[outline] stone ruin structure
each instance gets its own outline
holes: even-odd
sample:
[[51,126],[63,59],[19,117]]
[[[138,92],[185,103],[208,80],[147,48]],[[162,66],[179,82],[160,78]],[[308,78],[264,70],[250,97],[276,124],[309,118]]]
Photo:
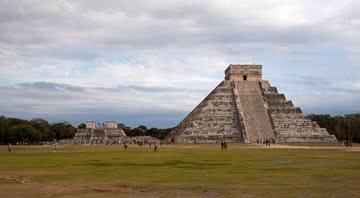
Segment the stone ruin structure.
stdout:
[[125,134],[123,130],[119,128],[116,122],[112,121],[108,121],[104,124],[101,125],[96,123],[95,121],[89,121],[84,125],[86,125],[85,129],[78,129],[73,139],[62,140],[58,143],[63,144],[121,144],[125,143],[132,144],[147,144],[152,143],[150,144],[159,143],[161,142],[157,138],[149,136],[140,136],[130,137]]
[[117,144],[122,142],[123,137],[127,136],[126,135],[123,130],[117,127],[117,123],[112,121],[108,121],[104,124],[102,126],[97,124],[95,121],[88,121],[90,122],[86,122],[86,128],[84,129],[78,129],[72,141],[76,144]]
[[188,115],[178,125],[166,138],[166,142],[171,143],[213,143],[222,141],[244,143],[252,143],[264,140],[273,140],[279,143],[304,142],[337,142],[336,136],[328,134],[327,130],[319,127],[317,123],[306,119],[300,108],[293,105],[292,101],[288,100],[282,93],[279,93],[276,87],[271,86],[270,82],[262,79],[262,65],[230,65],[225,71],[225,79]]

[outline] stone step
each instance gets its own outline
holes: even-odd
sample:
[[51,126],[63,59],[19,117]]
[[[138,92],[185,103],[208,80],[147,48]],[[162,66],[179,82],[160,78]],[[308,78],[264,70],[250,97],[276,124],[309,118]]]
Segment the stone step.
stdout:
[[300,110],[301,113],[301,109],[299,107],[289,106],[282,105],[280,106],[270,106],[269,105],[268,110],[273,110],[275,111],[280,110],[278,111],[285,110],[294,110],[296,113],[298,109],[299,110]]
[[234,101],[223,101],[217,100],[214,100],[207,102],[207,105],[210,106],[210,105],[215,107],[218,108],[233,106],[234,105]]
[[274,94],[278,94],[278,91],[276,87],[268,87],[265,91],[265,93]]
[[285,125],[289,125],[300,126],[304,126],[319,127],[319,125],[315,122],[314,122],[307,120],[274,120],[273,124],[278,126]]
[[215,94],[222,93],[228,93],[232,90],[229,86],[229,88],[225,88],[221,87],[219,88],[214,92]]
[[310,135],[308,136],[315,135],[327,135],[329,134],[325,131],[321,130],[315,130],[307,129],[309,130],[303,129],[285,129],[287,130],[281,129],[283,130],[279,129],[281,130],[276,130],[277,134],[283,136],[288,136],[305,135]]
[[274,124],[308,124],[313,126],[317,123],[309,120],[303,119],[275,119],[273,120]]
[[233,101],[234,99],[233,100],[233,95],[216,94],[215,94],[211,96],[209,96],[209,99],[214,100],[229,101]]
[[289,114],[291,113],[286,114],[278,113],[272,113],[271,116],[273,120],[281,120],[296,119],[304,119],[304,115],[301,113],[295,113]]
[[240,105],[244,116],[243,120],[249,142],[255,142],[259,139],[269,139],[274,138],[274,132],[273,134],[271,123],[269,119],[268,114],[265,108],[262,94],[261,89],[258,82],[254,81],[237,81],[236,84],[238,95],[239,93]]
[[239,135],[239,132],[234,130],[228,130],[218,129],[214,129],[210,131],[204,131],[197,129],[192,129],[194,130],[189,129],[185,129],[182,135],[182,137],[188,138],[192,136],[201,136],[218,135],[225,135],[238,134],[235,137]]
[[289,136],[277,137],[277,142],[282,143],[322,143],[329,142],[335,143],[337,142],[336,137],[332,135],[328,135],[326,136],[296,136],[298,137]]
[[285,100],[286,102],[286,98],[284,94],[280,94],[276,93],[277,94],[271,93],[264,93],[264,97],[271,101],[281,100]]
[[294,106],[292,102],[293,101],[285,100],[287,101],[283,100],[269,100],[268,102],[267,100],[269,107],[276,107],[287,106],[292,107]]
[[289,109],[268,109],[268,112],[271,114],[275,114],[273,113],[277,114],[280,113],[284,114],[295,113],[302,113],[301,109],[297,107]]

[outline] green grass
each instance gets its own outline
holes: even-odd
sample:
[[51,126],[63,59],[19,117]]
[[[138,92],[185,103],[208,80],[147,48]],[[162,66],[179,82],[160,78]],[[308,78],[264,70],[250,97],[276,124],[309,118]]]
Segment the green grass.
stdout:
[[[18,148],[12,153],[8,153],[6,146],[0,146],[0,197],[76,197],[80,196],[95,197],[256,197],[360,197],[360,152],[341,149],[330,149],[258,148],[250,145],[230,145],[229,150],[225,152],[221,152],[218,145],[173,145],[160,147],[158,152],[153,152],[152,148],[132,146],[125,152],[121,145],[104,146],[66,145],[60,151],[54,152],[51,146],[30,146]],[[111,189],[99,190],[94,190],[94,186],[101,189],[109,185]]]

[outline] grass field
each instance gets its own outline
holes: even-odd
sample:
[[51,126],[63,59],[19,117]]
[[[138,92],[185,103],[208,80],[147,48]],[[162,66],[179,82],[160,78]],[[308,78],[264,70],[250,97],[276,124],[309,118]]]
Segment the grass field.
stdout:
[[0,197],[113,197],[259,197],[360,197],[360,147],[349,149],[334,148],[339,145],[309,146],[275,146],[271,148],[265,148],[252,145],[230,145],[229,150],[225,152],[221,152],[218,145],[162,145],[157,153],[148,147],[138,147],[131,144],[128,150],[124,151],[121,145],[102,146],[74,145],[64,145],[58,152],[54,152],[52,146],[29,146],[14,148],[15,152],[7,153],[7,146],[0,146]]

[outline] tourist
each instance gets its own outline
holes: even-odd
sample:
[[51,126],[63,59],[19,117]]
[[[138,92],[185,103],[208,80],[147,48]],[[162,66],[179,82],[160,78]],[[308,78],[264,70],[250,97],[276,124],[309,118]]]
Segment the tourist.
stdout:
[[12,148],[11,143],[9,143],[8,148],[8,152],[12,152]]
[[349,140],[347,138],[345,141],[345,147],[348,148],[349,146]]
[[227,151],[228,146],[225,140],[224,142],[224,150]]
[[58,148],[58,146],[56,142],[54,145],[54,152],[57,152]]
[[154,145],[154,152],[157,152],[158,146],[156,142]]

